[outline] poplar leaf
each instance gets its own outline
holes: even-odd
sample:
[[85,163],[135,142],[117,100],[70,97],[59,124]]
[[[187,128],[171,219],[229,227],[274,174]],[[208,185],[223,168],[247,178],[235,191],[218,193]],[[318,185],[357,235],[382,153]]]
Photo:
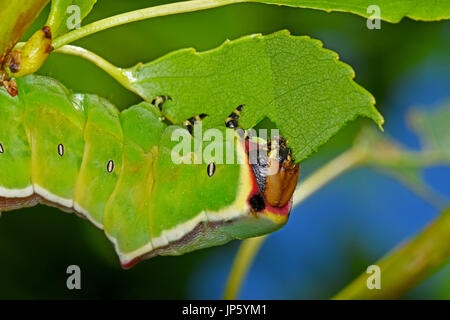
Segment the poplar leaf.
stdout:
[[238,105],[245,104],[238,123],[245,129],[252,128],[265,118],[271,119],[286,139],[297,161],[301,161],[323,144],[348,122],[359,116],[368,117],[381,127],[383,119],[374,106],[375,100],[371,94],[353,81],[354,73],[351,67],[339,61],[336,53],[323,48],[321,42],[305,36],[291,36],[286,30],[265,36],[257,34],[226,42],[216,49],[200,53],[192,49],[184,49],[170,53],[152,62],[122,70],[124,75],[128,78],[134,91],[148,101],[159,95],[169,95],[172,99],[164,104],[163,113],[170,121],[179,124],[190,117],[204,113],[208,115],[204,120],[204,128],[223,125],[226,118]]
[[442,20],[450,18],[450,1],[446,0],[436,0],[432,1],[418,0],[329,0],[325,1],[311,0],[248,0],[251,2],[257,2],[295,7],[318,9],[326,11],[335,11],[350,12],[365,17],[375,17],[379,7],[379,18],[386,21],[394,23],[399,22],[402,18],[407,17],[415,20],[430,21]]

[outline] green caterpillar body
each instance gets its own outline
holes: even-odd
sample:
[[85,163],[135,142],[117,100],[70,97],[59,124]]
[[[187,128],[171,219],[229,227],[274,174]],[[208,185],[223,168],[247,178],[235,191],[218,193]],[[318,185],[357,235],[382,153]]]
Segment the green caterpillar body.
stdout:
[[273,207],[267,204],[260,208],[255,208],[251,201],[253,195],[262,194],[249,161],[244,139],[236,134],[234,147],[238,158],[243,159],[242,163],[215,165],[213,173],[207,163],[195,164],[175,164],[171,159],[172,148],[179,142],[171,140],[172,132],[182,126],[166,125],[159,109],[152,104],[144,102],[120,112],[110,102],[95,95],[81,94],[71,94],[61,83],[46,77],[28,76],[18,79],[19,96],[12,98],[4,89],[0,89],[0,212],[46,203],[81,215],[103,230],[114,245],[123,267],[129,267],[142,259],[158,255],[177,255],[197,249],[223,244],[233,239],[241,239],[265,234],[278,229],[286,223],[291,207],[291,202],[280,207]]

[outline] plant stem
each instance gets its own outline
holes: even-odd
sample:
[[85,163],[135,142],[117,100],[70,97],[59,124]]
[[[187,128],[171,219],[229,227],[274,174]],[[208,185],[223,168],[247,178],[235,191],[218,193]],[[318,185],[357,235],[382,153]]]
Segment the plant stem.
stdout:
[[229,300],[236,299],[238,293],[239,293],[243,283],[243,279],[245,279],[251,264],[267,236],[257,237],[248,239],[243,241],[235,258],[231,270],[225,291],[224,295],[224,299]]
[[129,90],[139,95],[141,94],[132,86],[130,81],[128,77],[124,74],[122,69],[112,64],[103,58],[90,51],[80,47],[70,45],[66,45],[55,50],[55,52],[77,56],[87,60],[91,62],[106,72],[116,80],[122,85]]
[[[308,177],[304,182],[299,184],[294,192],[293,201],[293,207],[297,206],[307,198],[335,178],[348,170],[357,166],[364,160],[365,154],[359,149],[355,147],[348,150],[326,164]],[[247,239],[243,241],[234,260],[228,279],[224,295],[224,299],[237,299],[244,280],[253,261],[259,249],[262,245],[267,237],[265,236]]]
[[120,25],[156,17],[177,14],[213,8],[241,2],[245,2],[245,0],[193,0],[189,1],[184,1],[146,8],[128,12],[103,19],[74,30],[63,35],[55,39],[52,44],[54,48],[59,48],[66,44],[70,43],[79,39],[103,30]]
[[450,262],[450,207],[435,221],[430,225],[420,234],[407,244],[402,244],[385,257],[375,264],[381,268],[381,289],[376,289],[368,290],[367,283],[369,274],[365,273],[361,275],[349,285],[336,295],[333,299],[393,299],[402,297],[408,291],[438,268],[438,267]]
[[316,171],[302,183],[299,184],[296,189],[293,196],[293,206],[294,208],[315,192],[338,176],[350,169],[358,165],[362,164],[365,158],[366,154],[356,147],[354,147],[340,155]]

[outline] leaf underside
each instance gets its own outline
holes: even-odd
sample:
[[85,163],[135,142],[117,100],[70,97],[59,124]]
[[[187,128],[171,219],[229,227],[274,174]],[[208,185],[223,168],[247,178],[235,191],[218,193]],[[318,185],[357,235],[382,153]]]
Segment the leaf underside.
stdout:
[[433,1],[419,0],[331,0],[248,0],[252,2],[258,2],[296,7],[309,8],[329,11],[335,11],[350,12],[365,17],[370,17],[375,13],[371,6],[375,5],[379,7],[380,11],[380,19],[394,23],[399,22],[402,18],[407,17],[415,20],[430,21],[442,20],[450,18],[450,1],[446,0],[435,0]]
[[226,118],[238,105],[245,104],[238,124],[245,129],[252,128],[266,117],[276,124],[281,133],[286,139],[297,161],[303,160],[331,137],[347,122],[359,116],[364,116],[372,119],[381,127],[383,119],[374,106],[375,101],[372,95],[353,81],[354,71],[347,65],[339,61],[336,53],[322,48],[322,42],[305,37],[292,36],[285,30],[266,36],[257,34],[226,42],[216,49],[199,53],[192,49],[185,49],[173,52],[155,61],[123,70],[124,75],[128,77],[135,91],[148,101],[159,95],[168,95],[173,99],[164,105],[163,113],[170,121],[179,124],[190,117],[204,113],[208,115],[203,121],[204,129],[217,126],[223,126]]

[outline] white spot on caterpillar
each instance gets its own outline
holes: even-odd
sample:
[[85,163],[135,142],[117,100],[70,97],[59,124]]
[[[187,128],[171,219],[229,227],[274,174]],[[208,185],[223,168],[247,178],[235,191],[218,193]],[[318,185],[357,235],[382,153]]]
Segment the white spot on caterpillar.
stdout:
[[64,154],[65,150],[63,145],[61,144],[59,144],[58,147],[58,153],[60,157],[61,155],[61,158]]
[[3,154],[4,152],[4,148],[1,142],[0,145],[0,154]]
[[109,160],[107,164],[107,171],[108,173],[112,173],[114,169],[115,166],[113,160]]
[[216,168],[215,164],[216,163],[212,162],[208,165],[207,169],[207,173],[209,177],[212,177],[214,175]]

